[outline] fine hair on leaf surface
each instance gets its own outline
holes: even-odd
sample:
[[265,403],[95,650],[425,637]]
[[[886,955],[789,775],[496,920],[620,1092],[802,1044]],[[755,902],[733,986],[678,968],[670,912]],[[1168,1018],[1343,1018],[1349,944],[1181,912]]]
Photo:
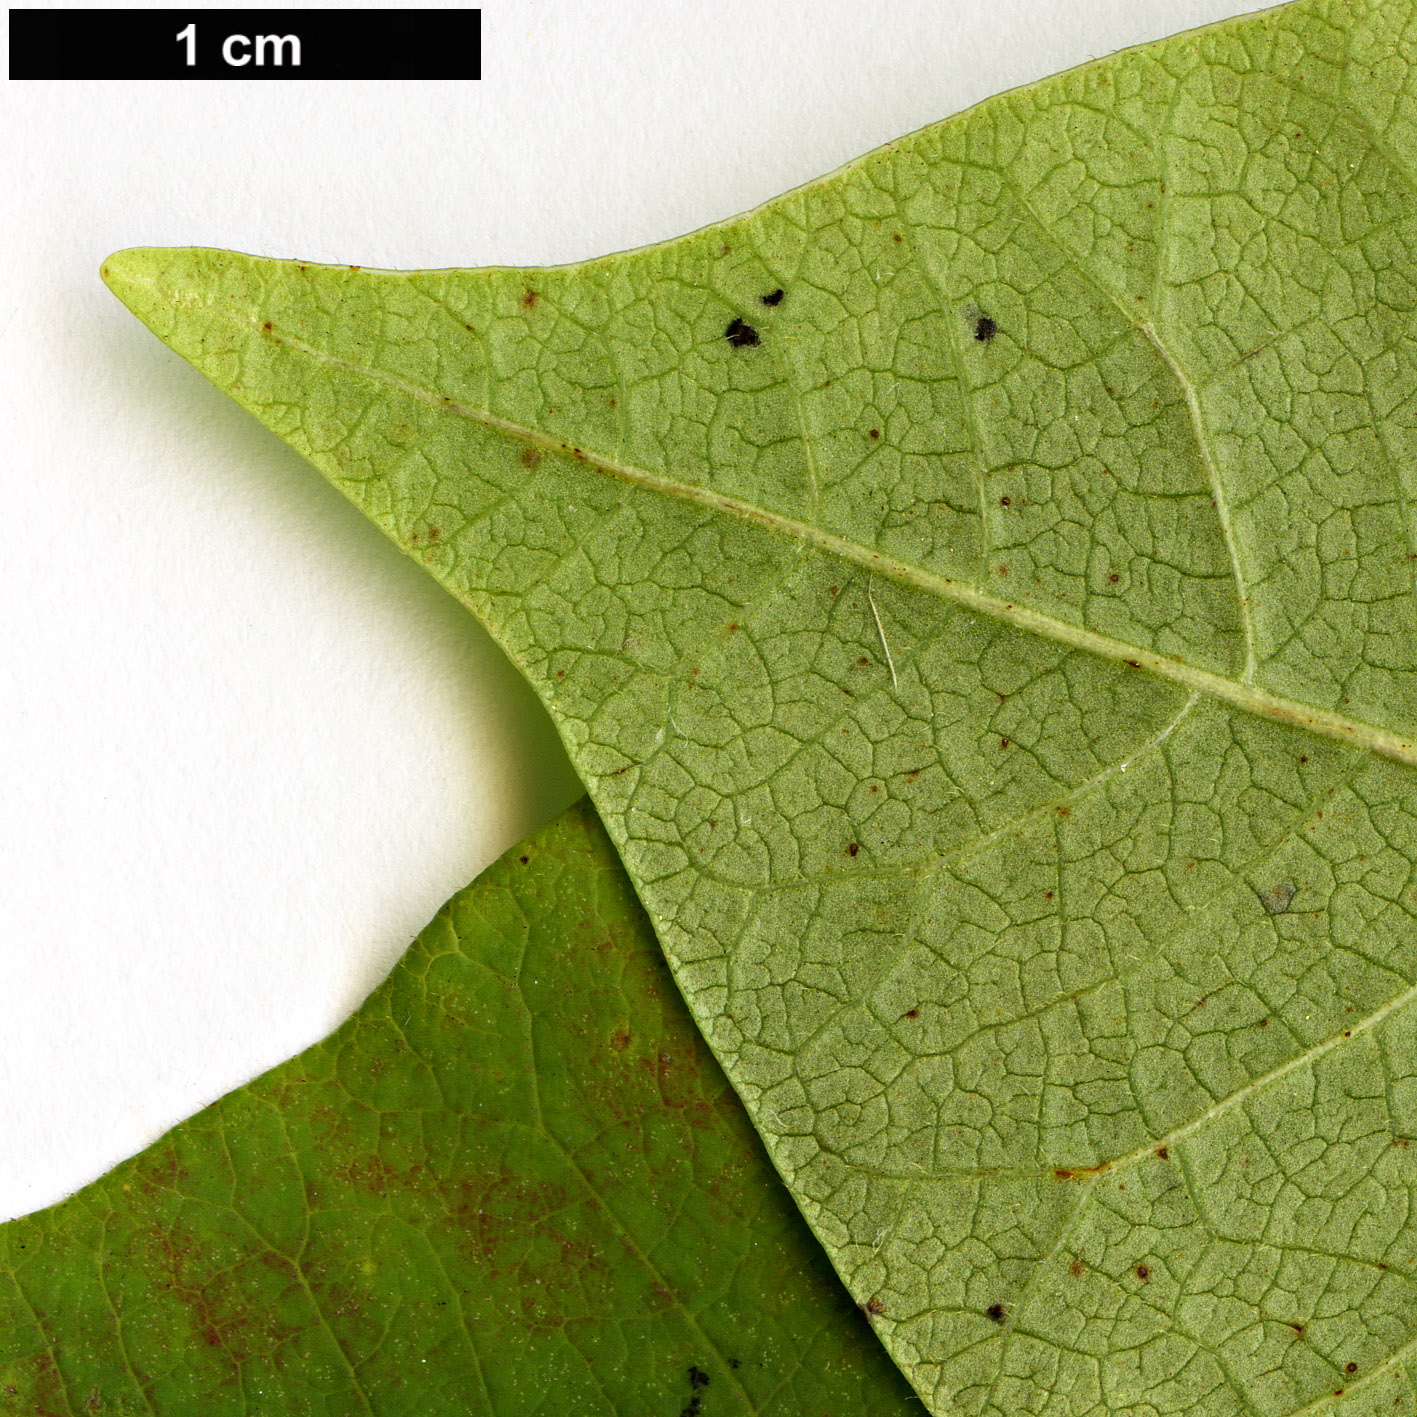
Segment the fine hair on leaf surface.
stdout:
[[164,341],[298,450],[480,617],[545,701],[655,928],[680,990],[825,1252],[918,1394],[938,1413],[1403,1411],[1417,1331],[1413,1054],[1417,996],[1417,356],[1410,329],[1417,304],[1417,12],[1410,0],[1299,3],[1111,57],[988,102],[731,221],[661,245],[562,268],[393,273],[192,250],[123,251],[105,263],[108,284]]

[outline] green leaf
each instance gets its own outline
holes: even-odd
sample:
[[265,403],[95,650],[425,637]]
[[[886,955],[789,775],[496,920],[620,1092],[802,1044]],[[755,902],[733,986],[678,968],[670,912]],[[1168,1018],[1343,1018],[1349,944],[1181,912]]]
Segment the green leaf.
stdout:
[[1416,7],[1307,1],[1104,60],[982,105],[735,220],[667,244],[562,269],[395,273],[267,261],[215,251],[134,251],[110,258],[105,278],[157,334],[312,461],[487,623],[546,702],[645,903],[682,990],[811,1226],[915,1387],[939,1413],[1403,1411],[1417,1399],[1417,1179],[1407,1141],[1417,1130],[1417,589],[1417,354]]
[[742,1110],[682,1006],[644,915],[592,810],[581,804],[512,852],[446,905],[360,1012],[329,1039],[221,1100],[65,1203],[0,1228],[0,1413],[340,1414],[690,1413],[870,1413],[905,1417],[920,1410],[778,1185]]

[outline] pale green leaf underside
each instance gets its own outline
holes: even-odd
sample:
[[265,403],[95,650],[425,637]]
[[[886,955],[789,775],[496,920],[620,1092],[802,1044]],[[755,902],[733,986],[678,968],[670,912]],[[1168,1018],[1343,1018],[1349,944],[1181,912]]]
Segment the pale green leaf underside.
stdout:
[[1417,1177],[1406,1142],[1417,1130],[1417,588],[1417,359],[1409,328],[1417,302],[1417,12],[1401,3],[1300,4],[1109,59],[983,105],[736,220],[665,245],[557,270],[391,273],[274,262],[210,251],[132,252],[110,259],[106,278],[163,339],[307,456],[484,619],[546,701],[648,908],[683,991],[815,1231],[903,1369],[937,1413],[1399,1411],[1417,1401]]

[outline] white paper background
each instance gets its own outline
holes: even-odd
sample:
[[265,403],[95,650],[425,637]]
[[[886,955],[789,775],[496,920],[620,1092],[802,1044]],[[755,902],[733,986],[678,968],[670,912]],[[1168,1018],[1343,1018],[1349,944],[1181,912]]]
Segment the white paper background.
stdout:
[[991,94],[1125,46],[1254,8],[1228,0],[903,0],[882,7],[838,0],[603,0],[595,5],[492,0],[484,9],[483,81],[467,83],[6,83],[0,103],[0,991],[0,1218],[55,1202],[217,1096],[323,1036],[359,1003],[448,894],[579,793],[552,730],[527,689],[469,617],[295,456],[158,344],[99,284],[100,259],[121,246],[199,244],[381,267],[567,262],[674,236],[747,208]]

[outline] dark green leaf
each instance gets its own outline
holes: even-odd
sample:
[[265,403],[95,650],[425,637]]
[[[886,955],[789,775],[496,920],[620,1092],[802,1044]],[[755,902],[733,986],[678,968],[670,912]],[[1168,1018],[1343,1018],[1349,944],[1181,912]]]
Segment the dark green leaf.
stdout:
[[555,1413],[712,1417],[748,1413],[907,1416],[920,1407],[851,1303],[775,1177],[740,1107],[685,1011],[642,912],[595,816],[583,803],[504,858],[444,908],[358,1014],[330,1038],[182,1124],[152,1148],[58,1206],[0,1227],[0,1414],[113,1413],[189,1417],[385,1414],[418,1417]]

